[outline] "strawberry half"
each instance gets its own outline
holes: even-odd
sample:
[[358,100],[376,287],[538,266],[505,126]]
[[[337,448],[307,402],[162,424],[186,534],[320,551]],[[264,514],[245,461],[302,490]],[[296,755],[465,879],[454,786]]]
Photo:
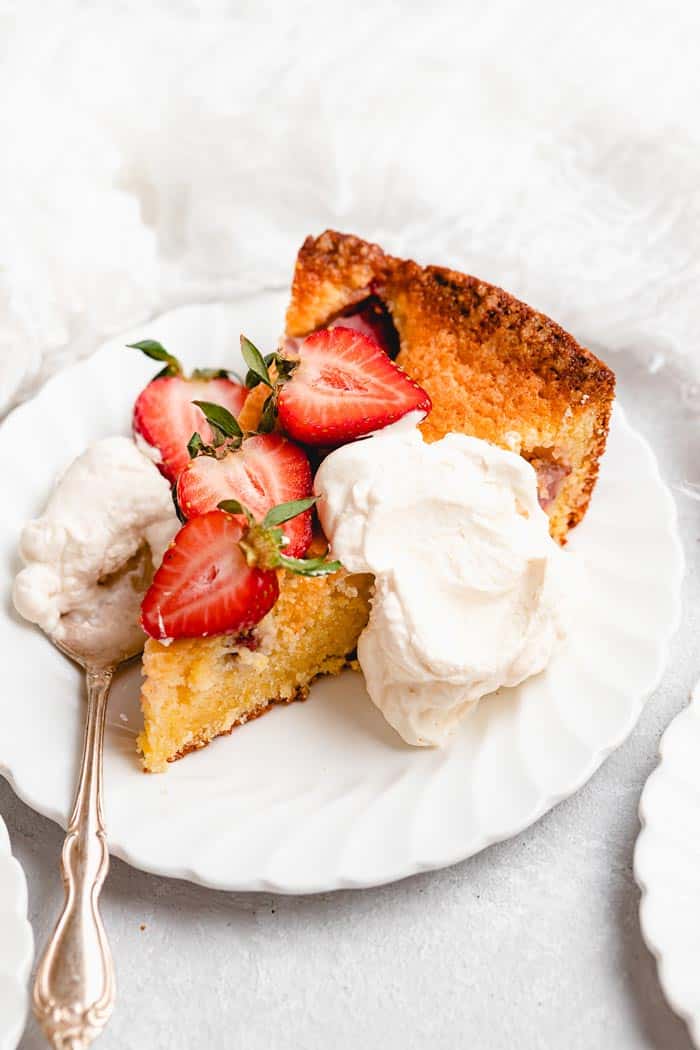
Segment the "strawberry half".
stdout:
[[175,481],[179,473],[189,462],[188,443],[193,433],[198,430],[205,442],[213,441],[214,433],[200,409],[191,402],[198,400],[206,400],[221,404],[235,415],[239,414],[247,395],[246,387],[228,378],[226,371],[198,370],[189,377],[184,376],[179,362],[156,341],[147,340],[130,346],[141,350],[154,359],[165,362],[164,370],[147,385],[136,400],[133,415],[133,431],[158,452],[157,467],[170,482]]
[[380,299],[371,294],[368,298],[351,307],[342,315],[326,326],[327,328],[346,327],[360,332],[377,342],[382,349],[394,360],[400,350],[398,334],[390,314]]
[[[176,499],[181,512],[188,520],[212,510],[223,500],[234,499],[247,506],[256,517],[262,517],[275,505],[308,497],[312,492],[312,471],[304,451],[278,433],[252,435],[244,439],[238,448],[229,447],[213,454],[200,454],[190,461],[179,475],[176,486]],[[306,552],[312,537],[312,511],[307,510],[289,521],[283,530],[289,541],[284,552],[297,557]]]
[[249,566],[239,542],[246,528],[238,519],[220,510],[214,510],[185,524],[167,551],[142,604],[141,623],[145,632],[155,639],[195,637],[228,632],[245,632],[255,625],[275,604],[279,591],[276,571]]
[[301,575],[318,576],[338,571],[340,564],[323,558],[299,559],[286,555],[281,525],[308,511],[315,501],[315,496],[279,505],[268,511],[262,521],[256,522],[250,509],[235,500],[222,501],[222,507],[193,518],[183,526],[166,552],[142,603],[141,624],[146,633],[156,639],[199,637],[223,633],[246,633],[272,609],[279,595],[278,567]]
[[431,404],[428,394],[393,363],[378,343],[361,332],[340,325],[331,329],[320,330],[305,338],[294,352],[294,359],[287,362],[294,370],[278,391],[277,408],[280,425],[295,441],[314,446],[335,446],[365,435],[395,422],[411,411],[430,412]]

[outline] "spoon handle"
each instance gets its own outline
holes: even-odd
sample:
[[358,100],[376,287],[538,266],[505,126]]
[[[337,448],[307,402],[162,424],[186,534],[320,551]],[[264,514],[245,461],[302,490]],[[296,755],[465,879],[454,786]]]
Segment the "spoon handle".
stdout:
[[102,1030],[111,1014],[115,999],[115,979],[113,963],[98,905],[99,895],[110,863],[102,812],[102,755],[106,710],[113,668],[98,670],[87,668],[87,717],[77,792],[62,851],[61,868],[65,891],[63,908],[37,969],[33,992],[33,1010],[47,1038],[55,1050],[84,1050]]

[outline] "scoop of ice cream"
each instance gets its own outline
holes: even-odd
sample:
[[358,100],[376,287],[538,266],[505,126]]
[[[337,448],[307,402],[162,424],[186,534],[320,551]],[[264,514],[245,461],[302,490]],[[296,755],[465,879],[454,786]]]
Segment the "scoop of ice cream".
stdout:
[[443,744],[466,712],[482,697],[502,686],[514,686],[546,667],[559,633],[567,556],[549,536],[547,517],[538,503],[536,472],[520,456],[475,438],[452,433],[436,443],[425,443],[413,420],[406,419],[363,441],[344,446],[328,456],[315,476],[320,518],[335,557],[350,571],[374,573],[376,588],[369,622],[358,642],[358,657],[371,699],[406,741],[416,745]]
[[57,483],[43,514],[23,527],[19,549],[25,566],[17,575],[12,596],[18,612],[67,645],[72,640],[83,644],[98,644],[97,632],[118,634],[126,647],[137,648],[141,633],[138,621],[138,606],[154,570],[178,528],[168,483],[151,463],[127,437],[110,437],[94,443],[70,465]]

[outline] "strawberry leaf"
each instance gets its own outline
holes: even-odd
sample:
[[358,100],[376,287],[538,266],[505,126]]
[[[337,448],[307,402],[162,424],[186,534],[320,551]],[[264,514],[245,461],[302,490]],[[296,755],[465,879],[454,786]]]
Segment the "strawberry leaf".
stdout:
[[251,386],[251,372],[255,379],[252,383],[253,387],[260,382],[264,382],[267,386],[272,387],[272,383],[267,366],[261,353],[246,336],[241,335],[240,339],[242,356],[249,370],[246,380],[246,385]]
[[161,362],[165,362],[166,366],[159,375],[166,375],[173,376],[182,374],[182,368],[177,358],[169,353],[158,341],[148,339],[132,344],[127,344],[128,348],[138,349],[150,358]]
[[277,371],[278,381],[283,383],[289,380],[299,365],[299,361],[294,359],[283,357],[275,354],[275,362]]
[[262,525],[265,527],[277,526],[293,518],[307,510],[315,504],[318,497],[314,496],[301,499],[280,504],[268,511],[263,520]]
[[193,370],[190,376],[191,380],[201,380],[208,381],[220,378],[229,378],[230,374],[229,370],[221,368],[215,369],[204,368],[200,369],[199,368]]
[[[243,385],[250,389],[252,389],[259,385],[262,381],[259,375],[255,372],[249,369],[247,372]],[[263,360],[269,374],[269,367],[276,359],[276,355],[274,352],[263,356]]]
[[200,408],[208,422],[226,437],[233,438],[242,438],[243,434],[241,428],[232,413],[222,406],[217,404],[205,401],[196,400],[192,403]]
[[196,458],[206,447],[205,443],[198,432],[192,433],[192,435],[187,445],[188,452],[191,459]]
[[217,508],[230,514],[237,515],[244,514],[251,526],[254,522],[254,518],[250,510],[237,500],[233,499],[228,499],[218,503]]
[[281,551],[288,541],[278,526],[282,523],[309,509],[316,501],[316,497],[310,497],[305,499],[287,502],[271,509],[261,523],[256,523],[251,511],[236,499],[225,500],[218,503],[218,509],[233,515],[245,514],[249,526],[238,543],[249,565],[267,569],[282,567],[296,574],[310,576],[321,576],[336,572],[343,567],[339,561],[329,561],[324,557],[305,559],[285,555]]
[[276,398],[274,392],[268,396],[264,403],[257,429],[258,433],[264,434],[269,433],[274,429],[277,417],[277,413]]
[[308,559],[301,559],[288,556],[280,553],[278,557],[280,565],[292,572],[299,575],[312,576],[322,576],[336,572],[342,568],[340,561],[327,561],[324,557],[320,557]]

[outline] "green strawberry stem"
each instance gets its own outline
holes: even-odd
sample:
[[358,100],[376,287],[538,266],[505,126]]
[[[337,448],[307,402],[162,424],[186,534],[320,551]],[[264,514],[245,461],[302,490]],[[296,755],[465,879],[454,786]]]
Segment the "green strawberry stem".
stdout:
[[[274,430],[277,419],[277,399],[280,388],[290,378],[298,365],[298,361],[286,358],[275,352],[263,356],[258,349],[245,335],[241,334],[241,352],[248,369],[245,381],[245,386],[251,389],[263,383],[271,390],[263,405],[258,426],[258,433],[269,433]],[[270,372],[270,368],[273,364],[275,369],[274,378]]]
[[243,431],[232,413],[222,406],[211,402],[195,400],[192,403],[199,407],[214,432],[214,440],[212,445],[205,443],[200,434],[196,431],[191,437],[187,446],[190,458],[195,458],[199,455],[217,456],[233,448],[239,448],[243,440]]
[[175,376],[182,375],[182,367],[178,359],[164,348],[161,343],[155,340],[147,339],[133,344],[127,344],[128,348],[138,349],[150,358],[160,362],[164,362],[165,366],[159,374],[158,372],[158,377],[165,376]]
[[[150,339],[146,339],[132,344],[126,344],[128,348],[138,349],[151,359],[165,363],[165,367],[159,372],[155,378],[166,376],[184,376],[183,369],[180,361],[166,350],[160,342]],[[227,369],[220,368],[216,369],[203,368],[193,370],[189,378],[193,380],[200,380],[207,381],[220,378],[229,378],[231,374]]]
[[304,499],[287,502],[270,509],[261,522],[256,521],[251,511],[237,500],[223,500],[218,505],[218,509],[234,515],[244,514],[248,522],[248,526],[239,543],[249,565],[265,569],[272,569],[282,567],[296,574],[308,576],[321,576],[336,572],[343,567],[340,562],[327,560],[325,556],[307,559],[293,558],[282,553],[287,540],[282,531],[278,526],[309,509],[316,503],[317,497],[313,496]]

